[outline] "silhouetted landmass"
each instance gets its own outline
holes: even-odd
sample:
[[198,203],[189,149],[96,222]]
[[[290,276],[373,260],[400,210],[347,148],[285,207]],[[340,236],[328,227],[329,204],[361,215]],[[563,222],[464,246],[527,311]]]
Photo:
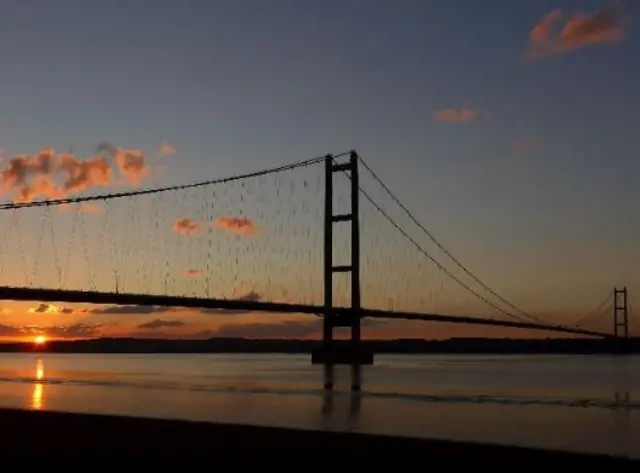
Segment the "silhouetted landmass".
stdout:
[[637,461],[603,455],[584,454],[487,444],[335,432],[169,420],[51,412],[35,412],[0,409],[0,421],[2,425],[0,452],[4,461],[15,460],[21,465],[36,458],[46,458],[46,468],[58,466],[68,469],[70,465],[86,466],[93,461],[117,460],[111,468],[122,468],[135,458],[144,460],[146,466],[167,468],[167,460],[174,459],[180,461],[176,468],[185,466],[185,460],[196,459],[234,467],[245,464],[250,467],[264,469],[267,465],[283,470],[283,462],[312,458],[315,466],[335,467],[340,461],[347,465],[352,461],[354,467],[387,466],[411,468],[437,465],[479,467],[539,468],[550,467],[584,470],[588,468],[610,469],[638,465]]
[[[300,340],[225,338],[215,338],[200,340],[143,339],[129,338],[100,338],[100,339],[65,341],[53,341],[41,346],[36,346],[32,343],[8,343],[0,344],[0,352],[101,353],[247,353],[298,354],[309,353],[320,345],[320,341]],[[453,338],[446,340],[433,340],[409,339],[364,341],[363,345],[376,353],[383,354],[601,354],[615,352],[640,353],[640,337],[617,341],[610,339],[517,339],[465,338]],[[347,344],[341,340],[339,344]]]

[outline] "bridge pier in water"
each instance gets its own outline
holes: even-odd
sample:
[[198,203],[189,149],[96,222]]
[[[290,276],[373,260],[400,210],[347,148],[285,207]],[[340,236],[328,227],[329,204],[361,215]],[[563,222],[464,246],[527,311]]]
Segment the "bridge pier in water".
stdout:
[[[321,346],[312,353],[312,363],[325,365],[324,389],[334,389],[334,364],[347,364],[352,366],[352,376],[351,389],[359,392],[361,385],[361,364],[373,364],[373,351],[363,349],[361,342],[361,310],[360,277],[359,189],[358,164],[357,152],[351,151],[348,162],[337,164],[331,155],[326,156],[325,161],[324,260],[324,289],[323,338]],[[351,223],[351,260],[349,265],[333,265],[333,226],[337,223]],[[336,172],[348,173],[351,184],[351,213],[335,215],[333,209],[333,179]],[[349,273],[351,277],[351,306],[349,311],[341,315],[335,313],[333,303],[333,276],[337,273]],[[346,344],[335,342],[334,337],[334,329],[340,327],[349,328],[350,338]]]

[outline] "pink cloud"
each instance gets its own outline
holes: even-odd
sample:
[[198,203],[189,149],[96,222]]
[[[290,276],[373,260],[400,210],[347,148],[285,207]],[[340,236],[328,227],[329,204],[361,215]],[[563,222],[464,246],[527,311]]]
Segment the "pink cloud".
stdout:
[[237,235],[250,236],[260,233],[261,229],[253,220],[248,218],[228,217],[220,217],[215,220],[215,225],[219,228]]
[[530,31],[528,56],[533,59],[556,54],[566,53],[588,45],[617,43],[624,39],[626,26],[620,11],[619,3],[617,2],[594,13],[575,12],[568,15],[558,9],[552,11],[541,18]]
[[158,154],[163,156],[176,154],[176,152],[175,148],[169,143],[167,141],[163,141],[159,147],[157,151]]
[[444,123],[467,123],[474,120],[479,114],[478,111],[470,108],[462,108],[458,109],[452,108],[446,108],[436,111],[434,114],[434,119],[439,122]]

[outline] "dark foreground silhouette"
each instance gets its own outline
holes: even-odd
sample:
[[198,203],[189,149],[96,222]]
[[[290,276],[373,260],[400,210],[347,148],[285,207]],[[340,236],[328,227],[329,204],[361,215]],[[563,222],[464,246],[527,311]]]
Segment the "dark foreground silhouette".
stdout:
[[[32,343],[0,343],[0,352],[31,352],[35,351],[61,353],[286,353],[295,354],[310,353],[319,346],[319,342],[311,340],[216,338],[197,340],[146,339],[126,338],[98,338],[100,339],[65,341],[52,341],[42,346],[36,346]],[[640,338],[621,340],[616,344],[615,340],[575,338],[571,339],[502,339],[480,338],[454,338],[445,340],[400,339],[396,340],[366,340],[362,346],[376,353],[399,354],[550,354],[609,354],[613,352],[640,353]]]
[[[629,459],[510,447],[483,445],[468,443],[299,430],[123,417],[11,410],[0,410],[0,451],[3,461],[29,462],[45,458],[47,466],[80,464],[95,465],[86,461],[143,458],[146,466],[155,462],[164,464],[171,458],[181,460],[199,458],[210,462],[211,467],[226,463],[253,468],[264,468],[266,464],[283,467],[293,465],[306,469],[339,461],[350,468],[376,464],[432,467],[436,465],[451,467],[457,465],[526,467],[536,466],[590,468],[614,467],[640,464]],[[132,465],[122,463],[121,469]],[[344,464],[345,460],[359,463]]]

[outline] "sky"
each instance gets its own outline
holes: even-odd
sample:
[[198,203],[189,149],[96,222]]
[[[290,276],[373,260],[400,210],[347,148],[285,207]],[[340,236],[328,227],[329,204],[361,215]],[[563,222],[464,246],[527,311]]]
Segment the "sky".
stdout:
[[[632,304],[640,285],[637,273],[640,195],[637,184],[640,122],[638,39],[635,30],[636,3],[583,0],[520,2],[463,0],[372,2],[361,0],[313,2],[240,0],[236,1],[102,0],[7,0],[0,16],[0,137],[3,201],[19,201],[172,185],[240,174],[354,148],[416,217],[453,255],[492,289],[522,309],[553,323],[571,323],[598,306],[617,286],[628,285]],[[7,237],[5,284],[119,289],[310,302],[321,299],[322,168],[313,166],[281,176],[157,196],[147,200],[84,204],[73,209],[24,210],[17,225],[11,212],[3,211],[4,229],[21,231]],[[205,313],[174,309],[48,306],[5,302],[0,317],[0,333],[4,338],[102,336],[318,336],[319,320],[296,315]],[[462,290],[392,229],[372,208],[362,208],[364,298],[368,306],[495,316],[496,312]],[[522,332],[396,322],[367,325],[367,337],[527,336]],[[461,270],[396,208],[389,211],[430,254],[457,275]],[[394,204],[362,169],[362,183],[389,210]],[[70,270],[62,270],[65,252]]]

